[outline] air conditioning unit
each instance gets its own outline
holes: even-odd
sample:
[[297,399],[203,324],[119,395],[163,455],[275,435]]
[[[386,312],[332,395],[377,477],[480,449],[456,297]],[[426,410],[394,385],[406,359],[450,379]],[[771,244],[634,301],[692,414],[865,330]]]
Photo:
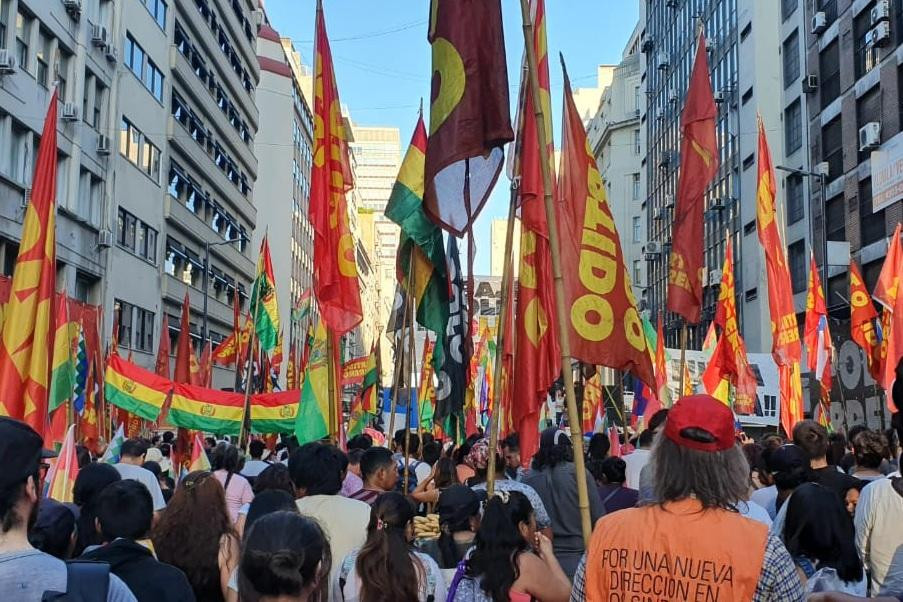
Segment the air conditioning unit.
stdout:
[[113,246],[113,232],[108,229],[102,229],[98,232],[97,241],[97,248],[109,248]]
[[77,121],[79,117],[79,113],[78,108],[76,104],[71,102],[67,102],[63,104],[61,114],[61,118],[65,121]]
[[818,76],[814,74],[807,74],[802,80],[802,91],[806,94],[810,94],[816,92],[818,88]]
[[114,46],[107,45],[105,53],[106,60],[114,63],[118,62],[119,56],[118,48]]
[[82,0],[62,0],[64,8],[70,15],[72,17],[76,19],[80,16],[82,9]]
[[16,58],[13,52],[7,49],[0,49],[0,75],[10,74],[16,72],[17,64]]
[[669,69],[670,65],[670,58],[667,52],[661,51],[663,52],[659,52],[657,57],[658,69],[665,70]]
[[92,27],[91,41],[93,45],[98,47],[102,47],[106,46],[107,40],[107,32],[106,28],[95,23]]
[[875,27],[866,34],[866,45],[871,46],[882,46],[886,44],[890,41],[890,27],[888,21],[883,21],[878,23]]
[[827,28],[827,17],[825,12],[819,11],[814,14],[811,21],[811,33],[815,35],[819,35],[824,32]]
[[96,151],[98,155],[109,155],[111,151],[111,144],[110,139],[107,135],[99,134],[97,140]]
[[874,149],[881,145],[881,124],[878,122],[869,122],[859,129],[859,151],[865,151]]
[[658,255],[661,251],[661,245],[656,241],[648,241],[643,248],[645,255]]
[[725,95],[723,91],[719,90],[713,92],[713,99],[715,103],[723,103],[725,100]]
[[890,17],[890,4],[889,0],[878,0],[875,6],[871,9],[870,14],[871,25],[874,26],[881,21],[887,21]]
[[713,286],[721,283],[723,274],[721,269],[715,269],[709,270],[707,284]]

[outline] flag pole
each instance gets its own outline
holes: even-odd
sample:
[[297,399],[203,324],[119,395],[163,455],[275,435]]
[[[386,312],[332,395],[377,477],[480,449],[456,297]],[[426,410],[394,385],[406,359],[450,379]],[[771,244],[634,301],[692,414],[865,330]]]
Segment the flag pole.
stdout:
[[[404,378],[408,385],[408,402],[405,414],[404,441],[404,453],[403,492],[407,495],[409,482],[410,444],[410,420],[413,408],[412,400],[413,396],[412,389],[414,380],[413,373],[415,363],[414,314],[414,298],[412,293],[413,283],[412,275],[408,274],[408,295],[409,305],[407,309],[408,348],[406,368]],[[418,414],[418,423],[420,418]]]
[[410,301],[407,289],[405,287],[404,300],[404,313],[402,319],[402,327],[399,333],[395,349],[393,380],[390,403],[390,416],[388,436],[388,440],[394,436],[395,418],[397,406],[397,398],[401,384],[401,379],[403,367],[404,343],[404,332],[407,322],[407,313],[410,305]]
[[[539,92],[537,59],[534,44],[534,32],[528,0],[520,0],[522,16],[522,22],[528,66],[529,86],[537,122],[537,134],[540,153],[540,164],[543,186],[545,211],[548,224],[554,286],[557,324],[560,347],[561,370],[564,384],[569,422],[572,427],[579,424],[580,417],[577,412],[571,363],[570,334],[567,323],[563,276],[561,264],[559,236],[556,213],[552,196],[552,180],[548,142],[543,107]],[[592,528],[589,510],[588,494],[582,436],[572,436],[576,474],[576,482],[584,543],[588,545]]]
[[[249,415],[251,380],[253,376],[253,351],[256,340],[256,317],[258,312],[260,300],[259,290],[255,296],[255,301],[252,316],[251,330],[249,335],[246,373],[244,377],[245,382],[244,387],[243,415],[239,440],[239,448],[243,449],[247,446],[249,437],[249,428],[250,424]],[[255,288],[257,283],[255,277]],[[252,295],[254,290],[252,287]]]
[[682,323],[680,338],[680,375],[679,382],[680,384],[678,397],[682,397],[684,393],[686,369],[686,356],[688,333],[688,328],[685,319]]
[[417,405],[418,409],[417,416],[417,435],[420,446],[419,448],[421,459],[423,455],[423,426],[422,415],[424,404],[424,400],[420,398],[420,392],[425,391],[425,368],[427,360],[426,354],[429,344],[429,335],[427,334],[424,341],[421,370],[418,385],[418,400]]
[[[516,178],[511,183],[509,211],[506,233],[503,271],[501,287],[501,303],[498,320],[495,366],[492,403],[489,427],[489,443],[490,455],[493,456],[498,446],[498,438],[500,426],[501,398],[504,346],[506,337],[511,335],[507,331],[508,319],[508,298],[511,293],[509,282],[513,268],[513,239],[515,224],[516,202],[518,191],[518,183]],[[494,458],[487,464],[487,492],[490,497],[493,495],[496,475]]]

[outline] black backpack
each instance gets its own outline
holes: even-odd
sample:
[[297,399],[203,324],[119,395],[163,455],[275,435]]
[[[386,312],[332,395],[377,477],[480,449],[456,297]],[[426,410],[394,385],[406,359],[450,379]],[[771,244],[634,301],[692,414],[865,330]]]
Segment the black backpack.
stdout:
[[101,602],[107,600],[109,591],[110,577],[110,567],[109,563],[80,560],[70,560],[66,562],[67,574],[66,593],[48,590],[43,593],[42,602]]
[[418,484],[418,479],[416,475],[415,469],[422,464],[422,462],[413,458],[408,470],[408,487],[407,492],[403,491],[404,487],[404,459],[403,457],[396,462],[396,464],[398,475],[395,490],[402,493],[409,494],[415,490]]

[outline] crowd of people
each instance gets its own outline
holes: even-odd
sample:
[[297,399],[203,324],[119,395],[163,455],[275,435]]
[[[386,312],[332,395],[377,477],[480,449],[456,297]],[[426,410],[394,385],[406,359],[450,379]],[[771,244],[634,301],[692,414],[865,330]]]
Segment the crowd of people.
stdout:
[[[732,411],[713,398],[697,394],[653,415],[636,439],[625,435],[613,451],[608,434],[595,433],[585,445],[590,520],[594,526],[588,546],[584,544],[573,447],[570,434],[553,427],[541,433],[538,451],[524,467],[516,434],[503,439],[495,450],[480,432],[458,445],[398,430],[384,448],[366,434],[349,439],[345,451],[325,441],[300,445],[288,437],[271,449],[255,438],[244,451],[227,440],[205,439],[210,468],[183,474],[173,457],[172,432],[150,440],[130,439],[122,444],[118,464],[102,463],[82,449],[71,504],[43,497],[49,455],[40,436],[19,421],[0,419],[0,600],[29,602],[43,600],[317,602],[531,602],[658,600],[848,601],[868,597],[903,601],[903,482],[899,469],[901,416],[887,432],[855,426],[844,436],[807,419],[796,424],[788,441],[773,432],[754,440],[737,431]],[[426,524],[437,515],[438,530],[430,534],[415,525]],[[495,473],[493,496],[487,496],[490,465]]]

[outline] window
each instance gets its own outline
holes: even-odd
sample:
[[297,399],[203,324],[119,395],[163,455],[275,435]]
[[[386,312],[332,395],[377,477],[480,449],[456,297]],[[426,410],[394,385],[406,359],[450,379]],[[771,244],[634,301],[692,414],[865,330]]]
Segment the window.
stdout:
[[145,6],[160,28],[165,30],[166,23],[167,3],[163,0],[142,0]]
[[633,173],[632,176],[631,187],[632,185],[632,200],[640,200],[641,194],[640,177],[640,173]]
[[744,170],[748,169],[755,164],[755,154],[753,153],[746,157],[743,161],[742,165]]
[[641,155],[641,141],[640,130],[636,129],[633,133],[634,143],[634,155]]
[[885,237],[885,221],[884,208],[876,212],[873,210],[872,197],[872,191],[871,178],[868,178],[859,183],[859,204],[860,226],[861,246],[865,246],[877,242]]
[[786,88],[799,79],[800,75],[799,38],[798,30],[794,30],[783,43],[782,51],[783,67],[783,77],[784,87]]
[[641,216],[632,216],[632,242],[637,243],[641,242]]
[[8,5],[5,0],[0,0],[0,44],[5,44],[7,27],[8,19],[7,13],[7,9]]
[[804,218],[804,186],[802,177],[794,174],[787,177],[785,181],[787,192],[787,220],[788,224],[793,224]]
[[826,21],[828,25],[832,24],[837,18],[837,11],[836,0],[817,0],[817,11],[826,13]]
[[867,7],[854,18],[853,31],[855,50],[855,76],[857,79],[873,69],[879,63],[878,48],[868,40],[869,34],[871,30],[871,17],[869,7]]
[[156,263],[157,231],[125,210],[120,207],[118,211],[117,224],[117,244],[152,263]]
[[828,179],[835,179],[843,174],[842,130],[840,115],[823,128],[822,133],[822,160],[829,164]]
[[[857,127],[861,128],[870,122],[881,122],[881,90],[879,86],[874,86],[870,91],[859,98],[856,103],[857,117]],[[859,151],[859,161],[861,162],[870,157],[870,151]]]
[[751,87],[745,91],[741,98],[741,104],[744,105],[748,103],[752,98],[753,94],[753,88]]
[[48,33],[41,29],[39,32],[36,56],[37,65],[36,70],[36,79],[39,84],[46,88],[49,84],[48,80],[49,74],[49,63],[51,55],[51,47],[52,39]]
[[800,0],[782,0],[781,4],[782,10],[782,20],[785,21],[796,11],[799,1]]
[[828,201],[825,210],[827,227],[826,225],[827,241],[841,242],[846,241],[844,200],[843,195],[839,195]]
[[805,243],[803,239],[793,243],[788,246],[788,257],[790,272],[792,290],[794,294],[805,291],[807,286],[807,267],[806,262]]
[[642,286],[641,282],[642,272],[641,264],[641,260],[634,260],[633,263],[633,277],[632,275],[633,284],[637,286]]
[[75,213],[80,217],[92,224],[98,224],[103,188],[103,180],[86,169],[81,169],[79,176],[77,202]]
[[821,108],[824,109],[840,95],[840,76],[839,45],[838,40],[834,39],[819,55],[819,88],[821,96]]
[[32,19],[24,15],[20,12],[17,12],[16,19],[16,54],[19,64],[23,69],[27,69],[28,62],[28,58],[30,31]]
[[164,76],[153,61],[147,56],[142,48],[134,39],[131,34],[127,34],[124,52],[124,63],[152,94],[158,101],[162,102],[163,98],[163,90]]
[[77,272],[76,275],[74,291],[74,299],[82,303],[89,303],[93,304],[97,302],[94,293],[96,290],[99,279],[91,275],[81,272]]
[[744,297],[746,302],[751,302],[757,299],[757,288],[752,288],[744,292]]
[[153,144],[133,125],[124,117],[121,121],[120,134],[120,153],[155,181],[158,182],[160,169],[160,149]]
[[788,155],[793,153],[800,149],[802,145],[802,125],[801,102],[798,97],[785,111],[784,116],[785,140],[785,151]]
[[740,38],[741,42],[745,41],[748,36],[750,35],[752,27],[751,22],[746,24],[742,30],[740,34]]
[[98,79],[95,84],[95,88],[94,103],[91,118],[91,124],[95,129],[99,128],[102,122],[102,108],[106,92],[106,88]]
[[67,98],[67,83],[69,75],[70,55],[61,49],[59,49],[58,61],[56,71],[56,78],[59,101],[65,101]]

